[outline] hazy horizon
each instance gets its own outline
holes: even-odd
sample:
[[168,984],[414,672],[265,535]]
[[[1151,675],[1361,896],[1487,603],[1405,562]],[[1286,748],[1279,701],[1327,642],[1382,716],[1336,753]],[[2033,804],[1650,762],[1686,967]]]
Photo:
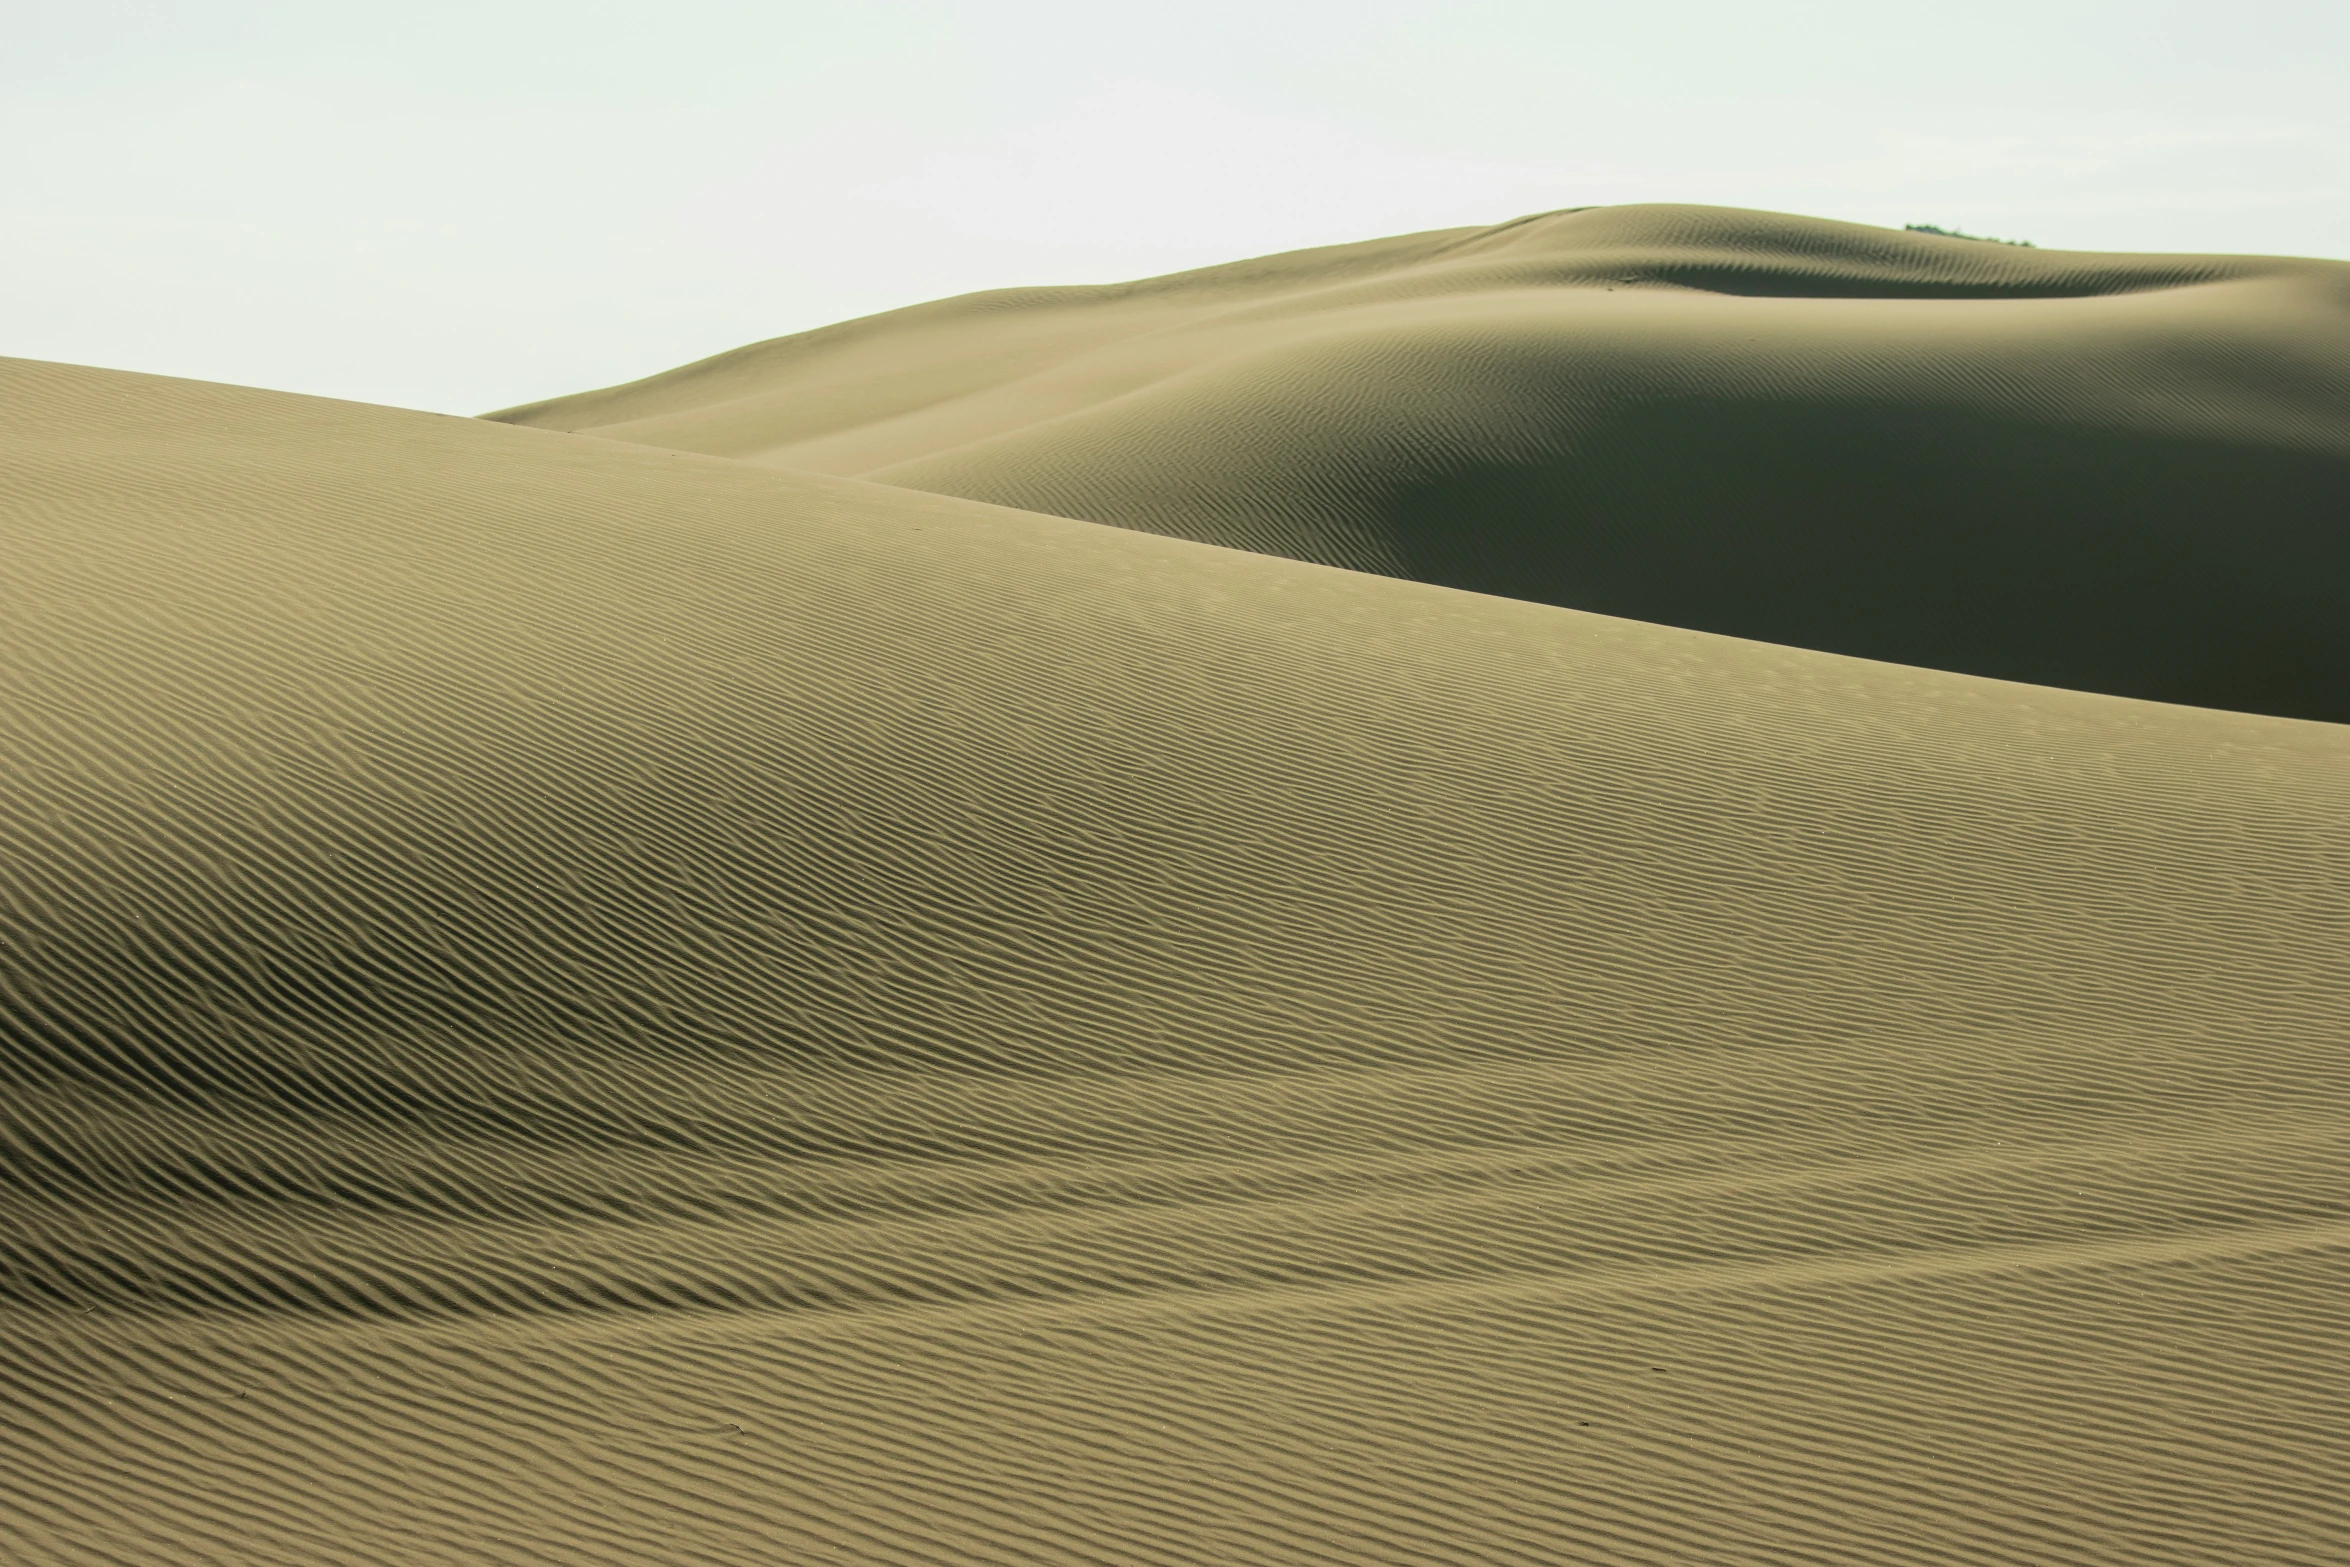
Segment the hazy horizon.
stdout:
[[740,344],[930,298],[1008,285],[1117,281],[1272,252],[1592,204],[1667,200],[1756,207],[1890,226],[1920,221],[2063,248],[2350,255],[2350,217],[2335,198],[2350,167],[2350,99],[2336,91],[2350,20],[2312,4],[2265,4],[2217,23],[2179,7],[2003,4],[1949,16],[1832,3],[1764,14],[1718,5],[1638,16],[1512,4],[1203,5],[1147,15],[1028,0],[984,9],[896,2],[818,13],[709,2],[670,8],[656,29],[618,6],[525,3],[494,10],[425,3],[392,13],[282,5],[28,5],[9,56],[8,300],[0,352],[468,413],[631,378]]

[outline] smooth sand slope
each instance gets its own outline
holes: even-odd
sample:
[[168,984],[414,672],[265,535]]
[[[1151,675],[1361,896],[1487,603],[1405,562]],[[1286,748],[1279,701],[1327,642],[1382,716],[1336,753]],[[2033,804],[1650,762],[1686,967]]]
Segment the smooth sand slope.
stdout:
[[0,1213],[7,1235],[0,1328],[0,1554],[23,1564],[937,1563],[2339,1563],[2350,1517],[2350,729],[1987,682],[1589,615],[865,484],[546,432],[156,378],[7,361],[1,377]]
[[633,384],[495,415],[516,422],[839,474],[1645,620],[2001,678],[2300,717],[2350,721],[2350,279],[2350,264],[2272,258],[2072,254],[1720,208],[1629,205],[1290,255],[1132,284],[972,295],[761,344]]

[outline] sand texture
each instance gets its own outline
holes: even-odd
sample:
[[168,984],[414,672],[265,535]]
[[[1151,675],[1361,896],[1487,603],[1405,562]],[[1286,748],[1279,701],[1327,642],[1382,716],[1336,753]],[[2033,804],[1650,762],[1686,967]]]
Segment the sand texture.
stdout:
[[882,482],[1603,613],[2010,680],[2341,722],[2350,708],[2350,264],[2273,258],[2075,254],[1728,209],[1630,205],[1284,256],[1121,286],[976,294],[760,344],[637,383],[495,415],[516,422]]
[[[1589,614],[870,483],[602,439],[136,375],[0,361],[0,1070],[0,1556],[25,1564],[1382,1564],[1735,1563],[2336,1564],[2350,1518],[2350,728],[1991,681]],[[1904,248],[1873,301],[1526,291],[1679,332],[1677,312],[2035,312],[2117,355],[2189,289],[2097,293],[2078,259],[1980,252],[1947,263],[1997,296],[2020,266],[2077,281],[2030,302],[1903,298],[1926,252]],[[1172,398],[1192,409],[1098,492],[1120,496],[1200,438],[1216,400],[1364,349],[1342,332],[945,447],[1077,452]],[[1431,377],[1534,304],[1444,293],[1412,266],[1476,247],[1439,236],[1324,258],[1378,312],[1426,311]],[[621,413],[735,383],[762,416],[790,405],[788,344],[605,399]],[[2251,449],[2243,402],[2180,397],[2083,437],[2142,442],[2162,419],[2206,416],[2210,463]],[[2272,387],[2278,473],[2337,474],[2305,385]],[[1089,316],[1052,303],[949,330],[1035,332],[1039,376],[1078,362]],[[2202,287],[2212,321],[2325,278],[2283,266]],[[2221,527],[2291,615],[2297,584],[2248,512]],[[1268,321],[1315,266],[1268,263]],[[1974,327],[1918,374],[1960,387]],[[973,410],[1015,396],[973,348]],[[889,317],[837,340],[887,358]]]

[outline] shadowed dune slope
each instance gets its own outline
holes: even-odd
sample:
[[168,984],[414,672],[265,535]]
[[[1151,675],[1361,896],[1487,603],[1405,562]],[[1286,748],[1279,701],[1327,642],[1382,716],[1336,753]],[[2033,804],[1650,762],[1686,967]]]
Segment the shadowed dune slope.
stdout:
[[637,383],[492,417],[837,474],[1650,621],[1994,677],[2248,711],[2350,721],[2350,373],[2350,264],[2273,258],[2070,254],[1731,209],[1629,205],[1305,253],[1120,286],[974,295],[761,344]]
[[819,475],[322,400],[14,361],[0,370],[0,761],[0,1223],[0,1535],[23,1563],[1975,1563],[2327,1563],[2350,1528],[2350,729],[1990,682],[1589,615]]

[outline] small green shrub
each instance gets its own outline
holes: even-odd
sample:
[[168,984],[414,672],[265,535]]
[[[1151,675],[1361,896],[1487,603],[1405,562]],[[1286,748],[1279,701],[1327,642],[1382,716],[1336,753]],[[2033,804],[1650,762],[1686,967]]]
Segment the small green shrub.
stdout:
[[1910,223],[1903,225],[1907,231],[1980,242],[2000,244],[2026,248],[2036,248],[2034,242],[2026,240],[2014,240],[1968,234],[1957,230],[1926,223]]

